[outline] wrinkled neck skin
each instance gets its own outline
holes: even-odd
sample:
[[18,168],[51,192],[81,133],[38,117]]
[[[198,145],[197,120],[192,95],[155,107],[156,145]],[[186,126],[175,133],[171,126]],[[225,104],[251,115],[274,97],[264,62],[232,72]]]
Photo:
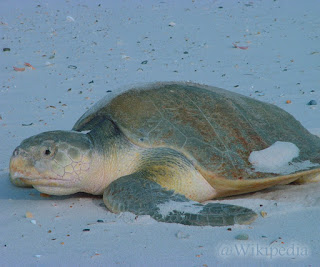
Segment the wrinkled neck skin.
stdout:
[[129,141],[111,121],[108,123],[104,123],[98,126],[96,125],[94,129],[87,134],[93,144],[94,148],[90,170],[83,179],[81,183],[83,187],[82,191],[90,194],[99,195],[103,194],[105,188],[113,181],[123,176],[128,175],[137,170],[137,163],[141,157],[143,149],[136,146]]

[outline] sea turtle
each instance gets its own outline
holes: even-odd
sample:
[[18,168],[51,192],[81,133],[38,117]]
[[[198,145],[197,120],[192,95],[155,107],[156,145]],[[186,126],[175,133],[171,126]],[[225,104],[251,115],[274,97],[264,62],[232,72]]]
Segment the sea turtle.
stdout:
[[90,109],[76,122],[71,131],[51,131],[38,134],[23,141],[14,151],[10,161],[10,172],[11,182],[18,186],[32,186],[41,192],[54,195],[63,195],[82,192],[103,196],[104,202],[109,210],[116,213],[127,211],[140,215],[149,215],[159,221],[195,225],[206,225],[219,226],[251,223],[258,215],[248,208],[218,203],[199,204],[205,201],[217,198],[256,191],[279,184],[286,184],[295,181],[303,182],[318,179],[319,167],[301,170],[286,175],[255,171],[248,159],[252,151],[257,151],[267,148],[277,141],[293,142],[300,150],[300,155],[293,161],[300,162],[309,160],[318,166],[320,162],[320,139],[310,133],[292,116],[280,108],[224,89],[191,83],[172,83],[155,83],[147,86],[133,88],[111,99],[103,99]]

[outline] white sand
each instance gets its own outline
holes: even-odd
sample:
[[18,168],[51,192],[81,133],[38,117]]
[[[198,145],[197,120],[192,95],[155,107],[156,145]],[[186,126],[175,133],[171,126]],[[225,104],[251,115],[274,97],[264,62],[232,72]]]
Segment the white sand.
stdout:
[[[110,213],[103,205],[102,199],[86,195],[44,198],[35,190],[17,188],[10,184],[8,174],[8,162],[14,148],[25,138],[43,131],[57,129],[68,130],[84,111],[106,94],[112,95],[128,85],[156,81],[189,80],[229,89],[280,106],[292,114],[306,127],[316,133],[320,126],[320,107],[305,105],[312,99],[319,103],[320,51],[319,0],[301,1],[297,0],[269,1],[132,1],[58,0],[52,1],[0,0],[0,83],[0,266],[7,266],[233,266],[318,266],[320,255],[320,236],[319,232],[320,208],[319,184],[280,186],[252,194],[227,199],[220,202],[242,205],[267,214],[248,226],[218,227],[190,227],[181,225],[158,223],[146,216],[137,217],[128,213],[118,215]],[[37,69],[26,68],[24,72],[14,72],[13,66],[22,68],[26,61]],[[248,241],[235,240],[235,236],[242,233],[250,236]],[[232,43],[250,47],[245,50],[233,47]],[[3,52],[2,48],[10,48],[11,52]]]

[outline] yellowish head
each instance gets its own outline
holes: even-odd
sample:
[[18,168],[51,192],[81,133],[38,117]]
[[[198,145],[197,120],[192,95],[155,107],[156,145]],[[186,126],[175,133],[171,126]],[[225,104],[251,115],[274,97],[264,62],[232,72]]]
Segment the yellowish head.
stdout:
[[63,195],[70,194],[82,191],[81,182],[86,177],[90,170],[92,159],[92,151],[93,145],[88,135],[76,132],[68,131],[53,131],[46,132],[36,135],[24,140],[14,151],[10,161],[10,178],[12,183],[18,186],[32,186],[41,192],[54,195]]

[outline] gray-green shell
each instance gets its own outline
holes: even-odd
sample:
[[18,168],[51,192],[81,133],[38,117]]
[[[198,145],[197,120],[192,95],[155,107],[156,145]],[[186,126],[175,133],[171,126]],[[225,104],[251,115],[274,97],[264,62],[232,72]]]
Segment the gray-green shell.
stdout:
[[277,176],[276,174],[253,172],[252,167],[248,160],[250,152],[265,149],[277,141],[293,142],[300,150],[300,156],[295,161],[309,160],[314,163],[320,163],[320,139],[307,131],[293,116],[281,109],[271,104],[265,103],[242,95],[218,88],[201,85],[185,83],[158,83],[142,88],[134,88],[110,100],[102,100],[84,114],[74,125],[73,130],[79,131],[90,130],[107,119],[113,121],[132,143],[144,147],[171,147],[185,154],[195,165],[202,172],[230,179],[250,179]]

